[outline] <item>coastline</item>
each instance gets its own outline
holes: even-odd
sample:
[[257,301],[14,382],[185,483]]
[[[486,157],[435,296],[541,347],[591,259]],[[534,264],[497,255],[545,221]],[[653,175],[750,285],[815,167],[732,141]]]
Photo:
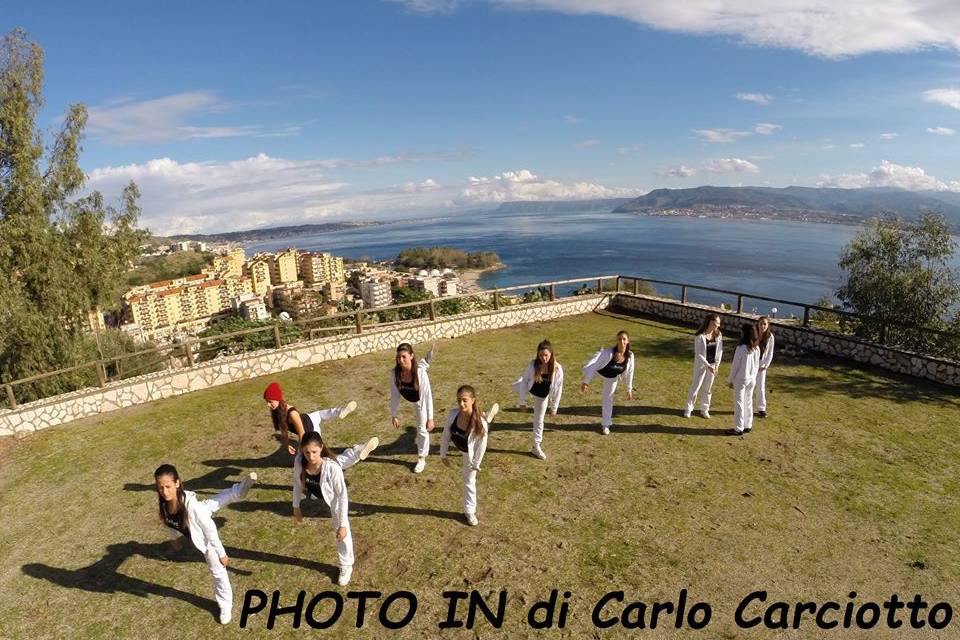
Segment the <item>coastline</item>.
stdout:
[[474,293],[482,290],[478,283],[480,277],[489,272],[505,269],[507,265],[501,261],[490,267],[483,269],[470,269],[464,270],[458,273],[463,291],[463,293]]

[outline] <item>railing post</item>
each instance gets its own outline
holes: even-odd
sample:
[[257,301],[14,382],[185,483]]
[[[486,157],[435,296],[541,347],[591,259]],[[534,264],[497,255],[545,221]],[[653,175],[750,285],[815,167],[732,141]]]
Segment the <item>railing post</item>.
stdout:
[[429,314],[431,322],[436,320],[436,307],[435,302],[432,298],[429,302]]
[[634,278],[633,283],[633,291],[634,295],[639,295],[639,279]]
[[171,370],[176,368],[174,356],[172,350],[171,351],[167,357],[168,366]]
[[886,323],[881,323],[880,327],[879,340],[878,339],[879,344],[884,345],[886,344],[887,336],[887,327]]
[[616,278],[616,293],[619,293],[621,289],[621,277],[619,274]]
[[4,385],[6,392],[7,398],[11,409],[16,408],[17,404],[16,398],[11,384],[6,384]]
[[357,309],[355,316],[355,321],[356,331],[357,335],[362,333],[362,310]]
[[743,295],[738,295],[737,298],[737,313],[742,315],[743,311]]
[[808,327],[810,323],[810,307],[806,305],[804,306],[803,325],[804,327]]
[[275,348],[279,350],[282,346],[282,343],[279,325],[275,324],[273,328],[274,337],[275,343]]
[[686,304],[687,300],[687,284],[686,286],[685,284],[681,286],[681,302],[682,304]]
[[555,301],[556,299],[556,291],[555,284],[551,283],[549,289],[549,297],[550,301]]
[[100,387],[106,387],[106,375],[104,363],[101,359],[96,362],[96,369]]
[[185,342],[184,345],[185,356],[187,361],[186,366],[188,367],[192,367],[194,363],[193,352],[192,344],[189,342]]
[[602,278],[597,280],[597,293],[602,295],[603,291],[603,280]]
[[493,293],[493,305],[495,310],[499,310],[500,308],[500,295],[499,291],[495,290]]

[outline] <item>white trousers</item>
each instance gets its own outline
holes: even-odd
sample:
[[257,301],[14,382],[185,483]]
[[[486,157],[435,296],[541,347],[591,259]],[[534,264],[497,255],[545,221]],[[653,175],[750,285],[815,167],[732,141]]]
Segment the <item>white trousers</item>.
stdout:
[[712,395],[712,386],[716,375],[707,366],[697,362],[694,368],[692,383],[688,392],[685,409],[688,413],[693,411],[698,394],[700,395],[701,405],[701,411],[708,411],[710,406]]
[[543,440],[544,420],[548,405],[549,398],[542,398],[533,395],[533,441],[535,446],[540,446]]
[[462,479],[462,510],[465,515],[471,515],[476,513],[477,507],[477,485],[476,487],[477,472],[472,466],[468,457],[465,452],[462,457],[461,477]]
[[[232,588],[226,568],[221,563],[216,550],[209,544],[205,553],[205,558],[212,575],[215,598],[221,611],[231,612],[233,596]],[[237,483],[204,502],[213,514],[224,506],[239,499],[241,495],[242,483]]]
[[359,453],[362,447],[363,446],[358,444],[347,449],[340,454],[336,456],[336,460],[343,471],[356,464],[359,460]]
[[734,384],[733,392],[734,398],[734,430],[739,433],[752,429],[753,423],[753,393],[756,382],[755,378],[740,384]]
[[614,378],[607,378],[601,376],[603,381],[602,400],[602,412],[601,427],[611,427],[613,423],[612,417],[613,413],[614,397],[618,384],[619,376]]
[[418,456],[426,458],[429,454],[430,446],[430,434],[426,427],[428,418],[425,406],[415,406],[417,413],[417,432],[415,440],[417,447]]
[[755,403],[754,401],[756,411],[766,411],[767,406],[766,389],[765,385],[767,373],[767,369],[758,370],[756,381],[756,385],[754,393]]
[[[352,532],[348,521],[346,527],[346,535],[343,540],[337,542],[337,547],[339,566],[344,567],[352,566],[354,563],[354,552],[352,540]],[[331,520],[333,530],[335,533],[338,527],[335,522]]]

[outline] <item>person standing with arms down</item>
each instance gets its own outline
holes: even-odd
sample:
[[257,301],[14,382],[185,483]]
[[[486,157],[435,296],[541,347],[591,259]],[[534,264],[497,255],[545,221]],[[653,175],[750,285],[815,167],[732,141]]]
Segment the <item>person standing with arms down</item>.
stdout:
[[305,490],[316,498],[324,500],[330,509],[331,517],[331,525],[335,533],[340,571],[338,581],[339,586],[347,586],[352,575],[354,556],[351,532],[348,517],[348,495],[342,469],[334,455],[325,445],[320,434],[315,431],[307,434],[301,443],[300,451],[295,460],[294,467],[292,504],[294,521],[298,524],[302,523],[302,513],[300,509],[301,498]]
[[753,393],[760,361],[756,326],[752,323],[743,323],[741,330],[741,337],[732,362],[728,381],[728,385],[734,390],[734,426],[728,433],[732,435],[739,435],[752,430],[753,416]]
[[538,345],[535,359],[528,363],[521,378],[512,384],[512,388],[518,393],[520,410],[526,410],[526,396],[529,391],[533,399],[533,443],[532,454],[543,461],[547,458],[542,448],[544,418],[549,403],[552,415],[557,415],[563,387],[563,368],[556,359],[553,347],[549,340],[543,340]]
[[457,391],[458,408],[449,411],[442,435],[440,449],[440,456],[443,463],[448,466],[447,452],[451,441],[463,453],[461,468],[462,492],[462,509],[467,523],[473,527],[479,524],[476,514],[477,506],[477,493],[476,480],[487,445],[489,428],[500,407],[495,402],[486,415],[483,415],[473,387],[469,385],[462,385]]
[[766,383],[767,371],[772,361],[774,350],[775,339],[770,327],[770,322],[768,316],[761,316],[758,320],[757,325],[760,354],[760,359],[755,390],[755,400],[754,404],[760,418],[767,418],[767,410]]
[[392,425],[396,430],[401,426],[397,414],[401,397],[407,401],[415,405],[417,414],[417,431],[416,440],[418,459],[412,472],[420,473],[424,470],[430,446],[430,432],[435,428],[433,400],[429,377],[427,371],[436,351],[436,345],[432,346],[427,356],[419,361],[416,359],[412,345],[402,342],[396,349],[396,363],[391,372],[390,390],[391,396],[390,408]]
[[196,548],[204,555],[213,578],[215,599],[219,607],[219,620],[221,624],[228,624],[232,618],[233,591],[226,569],[229,559],[219,537],[212,515],[226,504],[243,498],[257,479],[256,472],[250,472],[243,481],[207,500],[200,500],[193,491],[184,490],[180,477],[175,467],[170,464],[162,464],[155,471],[155,486],[157,493],[160,520],[171,534],[173,551],[179,551],[182,547],[182,539],[177,533],[190,538]]
[[603,435],[609,435],[612,424],[613,406],[614,395],[620,379],[625,376],[627,387],[627,400],[633,400],[633,380],[635,364],[635,359],[630,347],[630,340],[626,331],[619,331],[617,336],[615,347],[600,349],[583,368],[584,379],[581,385],[581,392],[585,392],[594,375],[599,374],[603,379],[601,431]]
[[683,414],[685,418],[689,418],[694,408],[698,394],[701,398],[701,416],[710,419],[709,411],[712,395],[712,388],[722,355],[722,333],[720,329],[720,315],[712,314],[705,317],[698,328],[695,338],[695,353],[693,378],[688,394]]

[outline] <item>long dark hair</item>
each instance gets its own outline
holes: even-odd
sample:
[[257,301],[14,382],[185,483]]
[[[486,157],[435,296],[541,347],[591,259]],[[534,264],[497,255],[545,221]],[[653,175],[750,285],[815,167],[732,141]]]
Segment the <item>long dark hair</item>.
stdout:
[[[550,340],[544,339],[537,346],[536,355],[533,361],[535,368],[534,380],[538,383],[542,382],[544,374],[548,379],[551,379],[554,372],[556,361],[555,353]],[[545,372],[540,360],[539,353],[545,349],[550,351],[550,358],[546,364]]]
[[303,454],[303,450],[307,444],[313,443],[320,446],[322,456],[336,461],[336,456],[325,444],[322,439],[320,432],[316,431],[312,431],[306,433],[300,443],[300,450],[297,454],[301,465],[301,485],[305,484],[306,469],[307,465]]
[[703,318],[696,332],[696,335],[701,335],[707,332],[711,321],[715,318],[718,323],[718,330],[719,328],[720,316],[717,314],[709,314]]
[[[629,335],[624,329],[615,334],[618,342],[621,335],[627,337],[627,344],[623,354],[624,358],[624,362],[628,361],[631,355],[631,345]],[[615,356],[617,352],[618,348],[618,344],[615,344],[613,348],[613,355]]]
[[457,390],[457,397],[463,393],[468,394],[473,398],[474,402],[470,422],[470,430],[478,437],[482,436],[484,432],[482,417],[482,410],[478,401],[475,389],[470,385],[461,385]]
[[756,325],[759,333],[759,329],[760,323],[765,320],[767,321],[767,329],[758,335],[758,343],[762,353],[765,353],[769,339],[772,335],[771,327],[768,316],[762,316],[758,318]]
[[749,323],[743,323],[741,327],[741,336],[739,344],[748,346],[751,350],[758,346],[758,336],[756,324],[748,322]]
[[[414,389],[419,393],[419,384],[417,372],[418,364],[412,345],[406,342],[399,345],[396,350],[397,355],[403,352],[407,352],[411,355],[412,359],[411,363],[412,379]],[[398,361],[394,368],[394,379],[397,390],[401,389],[401,378],[402,370]]]
[[280,400],[278,406],[271,410],[271,416],[274,428],[285,435],[289,435],[289,429],[288,414],[291,406],[284,400]]
[[[182,483],[177,488],[177,507],[173,513],[166,512],[166,501],[158,494],[158,498],[159,516],[162,522],[165,522],[165,515],[174,515],[181,512],[185,507],[185,492]],[[161,476],[171,476],[174,482],[180,482],[180,478],[176,469],[173,465],[164,463],[156,469],[154,474],[155,480],[159,480]]]

